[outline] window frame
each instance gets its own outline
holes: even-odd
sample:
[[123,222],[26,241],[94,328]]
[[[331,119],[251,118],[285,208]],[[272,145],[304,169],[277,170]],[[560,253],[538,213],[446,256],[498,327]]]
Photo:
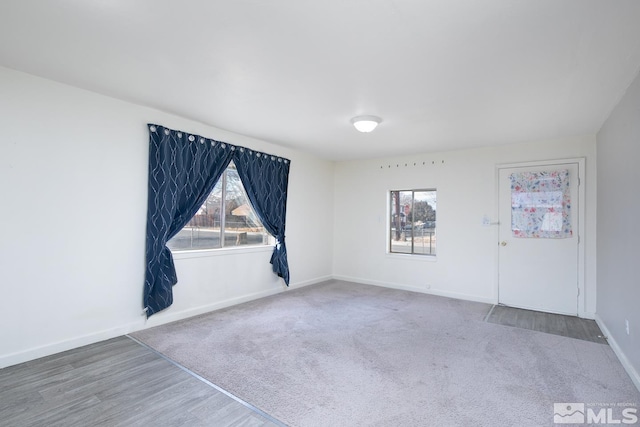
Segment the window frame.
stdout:
[[[415,193],[420,192],[432,192],[435,194],[435,198],[437,201],[437,188],[418,188],[398,190],[399,189],[391,189],[386,192],[387,219],[385,228],[386,230],[386,252],[389,257],[411,257],[415,259],[431,261],[435,261],[437,254],[437,244],[434,253],[425,253],[415,252],[414,247],[415,243],[414,238],[414,220],[411,221],[411,231],[412,235],[411,242],[411,252],[399,252],[393,250],[392,225],[393,214],[391,211],[393,206],[392,195],[394,193],[402,193],[411,192],[411,214],[414,214]],[[435,223],[433,236],[436,236],[437,223],[437,219],[433,221]]]

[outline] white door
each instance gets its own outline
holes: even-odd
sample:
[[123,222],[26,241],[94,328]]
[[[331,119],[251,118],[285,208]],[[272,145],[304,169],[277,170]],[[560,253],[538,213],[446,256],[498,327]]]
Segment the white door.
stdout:
[[499,303],[509,306],[547,312],[574,315],[578,314],[578,237],[579,211],[578,188],[579,182],[578,163],[566,163],[521,167],[499,168]]

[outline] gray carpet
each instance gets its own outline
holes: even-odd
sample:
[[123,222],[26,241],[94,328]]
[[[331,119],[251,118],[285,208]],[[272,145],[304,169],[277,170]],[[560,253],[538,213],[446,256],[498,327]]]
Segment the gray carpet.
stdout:
[[136,338],[217,385],[291,426],[553,426],[553,402],[640,402],[640,395],[610,348],[606,345],[484,322],[491,305],[338,281],[332,281],[288,292],[132,334]]

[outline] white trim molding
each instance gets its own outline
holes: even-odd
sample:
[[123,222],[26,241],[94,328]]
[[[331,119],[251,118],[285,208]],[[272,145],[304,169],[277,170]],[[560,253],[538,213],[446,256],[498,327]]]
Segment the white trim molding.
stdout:
[[363,284],[384,287],[394,289],[403,290],[439,296],[463,300],[472,301],[490,304],[495,304],[495,299],[480,296],[433,289],[426,289],[408,285],[396,283],[372,280],[348,276],[334,275],[333,279]]
[[609,345],[615,354],[630,377],[632,381],[640,393],[640,374],[633,366],[624,353],[615,340],[612,336],[603,319],[599,317],[597,313],[595,315],[595,320],[597,324],[607,339]]

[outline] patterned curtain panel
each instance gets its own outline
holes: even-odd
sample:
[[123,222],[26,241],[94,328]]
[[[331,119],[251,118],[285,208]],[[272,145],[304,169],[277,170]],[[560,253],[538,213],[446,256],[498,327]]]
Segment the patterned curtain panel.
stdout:
[[146,267],[143,303],[148,317],[170,306],[173,301],[172,286],[178,283],[172,253],[165,244],[180,231],[198,211],[229,164],[233,159],[251,203],[267,231],[278,240],[271,259],[274,272],[289,285],[289,271],[285,241],[285,225],[289,160],[254,151],[249,149],[166,128],[158,125],[149,124],[150,145],[149,160],[149,184],[146,245]]
[[241,148],[236,150],[233,158],[239,175],[250,201],[266,230],[276,238],[276,245],[270,261],[273,266],[273,271],[289,285],[289,270],[285,240],[285,226],[288,180],[290,162],[286,159],[255,152]]
[[527,238],[568,238],[572,237],[571,212],[571,201],[569,175],[568,169],[549,172],[525,172],[510,174],[512,207],[512,237]]
[[145,285],[143,303],[148,317],[170,306],[173,301],[172,286],[178,282],[172,255],[166,245],[167,241],[177,234],[197,212],[232,159],[235,148],[224,143],[150,124],[149,129],[150,138],[147,227],[146,242],[146,262]]

